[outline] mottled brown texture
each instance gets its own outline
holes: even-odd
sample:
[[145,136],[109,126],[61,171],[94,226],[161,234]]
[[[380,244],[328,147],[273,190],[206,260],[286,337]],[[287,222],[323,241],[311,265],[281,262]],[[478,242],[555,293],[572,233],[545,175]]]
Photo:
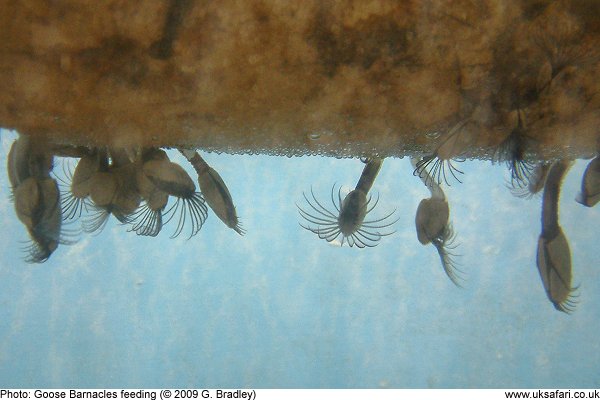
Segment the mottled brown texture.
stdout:
[[434,149],[437,141],[427,133],[446,132],[463,119],[475,154],[485,157],[515,128],[519,111],[527,134],[539,143],[540,154],[590,155],[596,149],[600,116],[600,7],[596,1],[478,1],[310,0],[299,2],[271,0],[160,0],[152,1],[130,0],[82,1],[0,0],[0,126],[33,135],[49,136],[57,142],[88,145],[139,146],[193,146],[220,151],[289,154],[322,153],[340,155],[398,155]]

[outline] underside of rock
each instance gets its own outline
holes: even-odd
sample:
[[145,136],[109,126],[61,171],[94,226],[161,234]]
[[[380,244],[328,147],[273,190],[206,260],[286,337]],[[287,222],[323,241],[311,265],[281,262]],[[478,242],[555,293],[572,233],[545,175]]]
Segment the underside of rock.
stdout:
[[33,136],[44,136],[58,143],[91,146],[117,146],[192,147],[233,153],[320,154],[343,156],[400,156],[435,149],[448,132],[463,135],[464,153],[485,158],[518,127],[534,146],[527,150],[540,157],[591,155],[598,147],[600,120],[600,3],[594,0],[572,1],[403,1],[387,0],[371,1],[187,0],[109,0],[98,2],[75,0],[56,2],[2,0],[0,18],[0,126]]

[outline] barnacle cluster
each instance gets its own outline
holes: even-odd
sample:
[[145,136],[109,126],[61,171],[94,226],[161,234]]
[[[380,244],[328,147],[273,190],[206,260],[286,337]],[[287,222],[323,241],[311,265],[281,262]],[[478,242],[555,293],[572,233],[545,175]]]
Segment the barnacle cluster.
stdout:
[[62,192],[62,203],[66,219],[83,218],[83,230],[88,233],[97,233],[102,230],[112,214],[119,222],[130,226],[129,230],[145,236],[156,236],[166,224],[173,220],[176,224],[172,237],[178,237],[189,225],[189,238],[197,234],[208,216],[208,210],[201,193],[197,191],[193,180],[181,166],[169,160],[165,151],[153,148],[143,149],[140,154],[132,155],[121,149],[111,148],[107,149],[93,149],[83,154],[73,171],[69,169]]
[[[143,148],[132,151],[121,148],[62,147],[43,140],[36,140],[22,134],[12,145],[7,160],[7,171],[16,215],[27,230],[30,240],[25,250],[25,261],[35,263],[45,262],[62,245],[74,244],[81,231],[99,235],[111,216],[139,236],[156,236],[169,224],[174,226],[171,239],[186,233],[190,238],[198,234],[207,219],[210,209],[229,228],[241,235],[245,233],[238,217],[230,192],[220,175],[194,150],[180,149],[197,174],[198,191],[195,181],[182,166],[172,161],[165,150],[158,148]],[[361,248],[377,246],[382,239],[394,233],[393,226],[401,217],[394,217],[396,210],[378,217],[371,217],[381,198],[370,193],[383,163],[383,158],[362,158],[363,170],[354,189],[344,195],[342,186],[333,185],[328,194],[332,207],[319,200],[312,187],[309,194],[303,193],[303,204],[297,204],[302,227],[325,241]],[[522,168],[511,171],[511,192],[527,199],[543,190],[541,228],[537,249],[536,262],[546,294],[557,310],[567,313],[574,311],[579,293],[574,285],[569,244],[559,222],[558,207],[562,181],[573,162],[567,159],[535,162],[525,175]],[[432,155],[422,154],[411,158],[414,175],[418,176],[430,193],[430,197],[421,200],[416,211],[415,224],[418,241],[424,245],[430,244],[436,249],[444,272],[455,285],[462,286],[465,276],[459,268],[456,237],[450,218],[450,208],[442,185],[450,183],[435,171],[423,168]],[[577,201],[587,207],[594,207],[600,201],[600,162],[597,154],[589,163],[584,173]],[[444,149],[445,143],[460,143],[450,136],[435,153],[444,160],[450,160],[449,153],[460,154],[460,151]],[[497,154],[504,154],[507,144],[520,134],[519,126],[499,145]],[[55,167],[56,155],[71,158],[61,169]],[[459,123],[448,133],[452,136],[460,133],[458,127],[464,127],[466,123]],[[81,219],[80,229],[74,223]]]
[[[572,273],[571,256],[568,241],[559,223],[558,206],[562,181],[572,164],[572,160],[544,161],[529,164],[524,158],[522,134],[518,127],[497,148],[496,153],[511,160],[508,164],[511,172],[510,192],[521,198],[530,199],[543,189],[542,208],[542,229],[538,241],[536,262],[547,297],[557,310],[567,313],[573,312],[578,302],[578,287],[572,284]],[[378,204],[379,198],[375,200],[368,194],[382,165],[383,159],[360,159],[366,164],[355,188],[342,199],[342,187],[332,186],[330,197],[334,210],[329,209],[317,198],[312,187],[309,195],[302,193],[305,205],[297,205],[302,227],[328,242],[332,242],[341,237],[340,246],[346,243],[351,247],[355,246],[360,248],[377,246],[382,237],[395,233],[389,228],[399,220],[391,218],[395,211],[380,218],[366,219]],[[441,154],[447,154],[446,150],[411,158],[413,174],[419,177],[429,191],[431,196],[419,202],[415,218],[417,238],[422,245],[431,244],[437,251],[444,271],[449,279],[457,286],[461,287],[465,277],[457,261],[456,244],[456,234],[450,221],[450,208],[442,184],[450,184],[438,168],[448,160],[444,157],[436,162],[437,167],[431,170],[427,168],[431,160]],[[577,201],[586,207],[592,207],[600,201],[600,159],[597,155],[586,168]],[[447,140],[440,146],[446,146]],[[455,129],[451,134],[458,134]]]
[[[82,147],[68,149],[68,156],[76,159],[75,163],[63,162],[62,174],[54,168],[55,153],[63,155],[65,148],[54,148],[50,144],[22,135],[13,143],[8,157],[7,168],[12,190],[12,197],[18,218],[27,228],[32,243],[26,248],[26,261],[38,263],[46,261],[60,244],[73,244],[80,232],[99,234],[111,216],[137,234],[143,236],[157,236],[167,224],[172,223],[175,227],[170,237],[174,239],[186,231],[189,239],[198,233],[207,219],[209,206],[226,225],[240,234],[245,232],[239,222],[230,193],[220,176],[194,151],[184,153],[198,173],[198,181],[201,191],[196,189],[196,184],[184,168],[170,160],[166,152],[158,148],[146,148],[134,151],[111,147],[105,148],[90,148]],[[73,226],[77,219],[81,219],[81,229],[65,229],[66,225]]]

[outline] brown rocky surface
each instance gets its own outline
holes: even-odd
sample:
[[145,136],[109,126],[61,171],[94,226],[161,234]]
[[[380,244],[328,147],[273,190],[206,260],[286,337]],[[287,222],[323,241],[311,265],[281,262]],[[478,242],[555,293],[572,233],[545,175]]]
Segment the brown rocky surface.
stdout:
[[570,1],[383,1],[180,0],[128,0],[82,1],[0,0],[0,126],[31,135],[44,136],[61,143],[90,145],[159,146],[195,146],[209,150],[295,154],[314,152],[339,155],[396,154],[435,148],[434,132],[445,133],[460,122],[467,121],[459,133],[468,137],[472,153],[484,157],[516,127],[520,116],[525,134],[539,144],[530,151],[588,156],[597,149],[600,120],[600,3],[594,0]]

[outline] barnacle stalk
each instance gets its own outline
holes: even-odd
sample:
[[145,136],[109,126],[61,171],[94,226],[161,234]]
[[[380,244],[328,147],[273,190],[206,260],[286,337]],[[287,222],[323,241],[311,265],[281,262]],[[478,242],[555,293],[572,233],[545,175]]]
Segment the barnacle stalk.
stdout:
[[573,312],[577,303],[577,287],[572,287],[572,270],[570,250],[567,239],[559,225],[558,212],[560,189],[562,180],[573,162],[564,160],[553,163],[549,172],[544,189],[542,211],[542,231],[538,239],[537,254],[536,262],[544,288],[549,299],[557,310],[567,313]]
[[447,133],[442,136],[441,142],[433,153],[425,156],[416,163],[413,175],[426,180],[426,187],[429,181],[433,182],[439,185],[443,182],[450,186],[451,177],[460,183],[462,183],[459,177],[464,173],[453,164],[452,160],[460,162],[464,161],[461,157],[464,151],[465,147],[469,145],[469,137],[467,129],[463,129],[470,120],[466,119],[454,125]]
[[[415,218],[415,223],[418,239],[421,244],[426,245],[430,243],[435,247],[440,257],[443,269],[450,280],[456,285],[461,287],[461,281],[464,279],[455,259],[458,255],[452,252],[457,246],[455,243],[456,236],[449,221],[449,206],[443,191],[435,181],[424,176],[419,176],[431,193],[431,197],[420,201]],[[414,167],[419,163],[418,159],[410,159]]]
[[13,191],[26,179],[31,176],[29,165],[31,146],[30,140],[28,136],[22,135],[16,140],[15,140],[11,146],[7,159],[7,171],[10,184]]
[[388,229],[399,219],[390,220],[395,210],[381,218],[365,220],[366,216],[378,205],[379,196],[374,201],[371,195],[367,195],[381,167],[382,159],[373,159],[366,164],[356,187],[342,201],[341,185],[336,194],[335,185],[331,188],[331,200],[337,214],[324,206],[316,197],[311,187],[311,199],[303,192],[303,196],[310,209],[306,210],[297,205],[300,216],[310,225],[299,224],[305,229],[315,234],[320,238],[331,242],[342,236],[340,246],[347,242],[350,247],[356,246],[360,248],[376,246],[382,237],[391,235],[396,232]]
[[181,152],[189,161],[197,173],[200,190],[207,203],[220,220],[227,226],[237,232],[238,234],[242,235],[246,232],[242,227],[237,215],[235,206],[230,193],[226,185],[218,173],[206,163],[196,151],[188,150],[181,150]]
[[32,176],[42,178],[49,177],[53,166],[53,155],[49,151],[45,142],[41,141],[33,141],[28,135],[21,135],[13,143],[9,152],[7,160],[7,170],[10,183],[13,190],[26,179]]

